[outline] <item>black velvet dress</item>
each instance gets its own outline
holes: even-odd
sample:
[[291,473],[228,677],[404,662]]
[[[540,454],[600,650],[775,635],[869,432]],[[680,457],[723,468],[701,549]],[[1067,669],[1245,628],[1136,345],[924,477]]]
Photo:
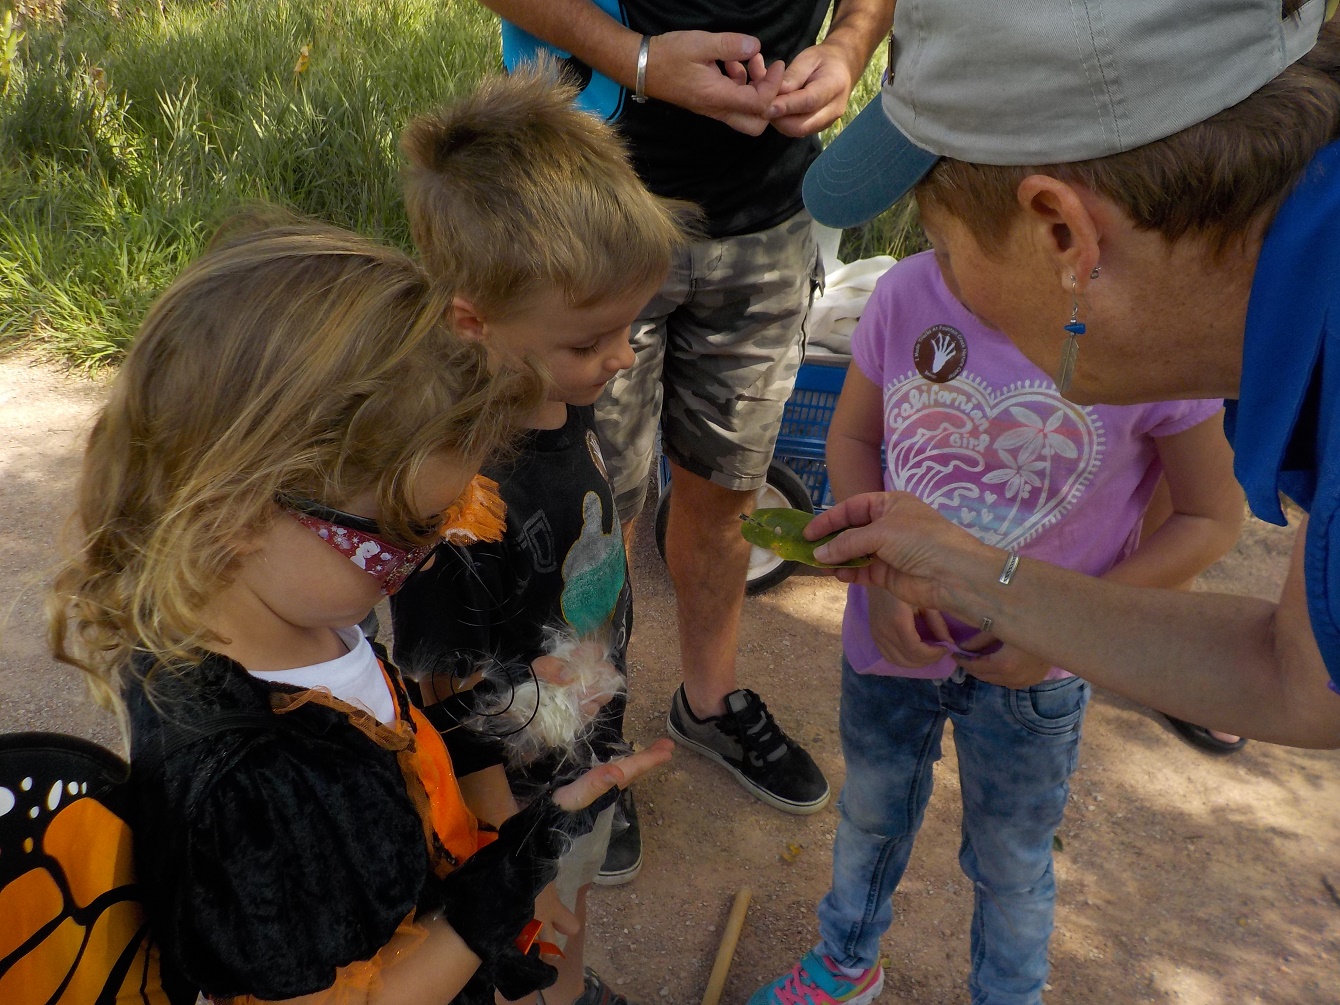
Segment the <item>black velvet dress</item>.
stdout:
[[[197,666],[175,672],[137,661],[124,691],[130,717],[136,865],[148,914],[166,961],[212,997],[253,996],[279,1000],[331,988],[338,967],[372,958],[413,914],[442,906],[442,876],[455,861],[427,827],[397,752],[380,744],[336,705],[294,699],[315,694],[262,681],[225,657],[211,656]],[[388,671],[405,722],[410,719],[398,673]]]

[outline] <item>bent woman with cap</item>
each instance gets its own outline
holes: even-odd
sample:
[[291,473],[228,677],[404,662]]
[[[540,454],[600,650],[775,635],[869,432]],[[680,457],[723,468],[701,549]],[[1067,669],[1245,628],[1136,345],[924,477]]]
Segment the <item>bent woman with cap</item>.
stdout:
[[[897,5],[891,77],[882,94],[827,150],[806,177],[806,205],[821,223],[851,227],[915,188],[927,233],[964,303],[984,322],[1002,331],[1076,402],[1116,404],[1193,397],[1227,397],[1237,476],[1257,517],[1283,525],[1282,496],[1305,512],[1281,601],[1129,588],[1081,576],[986,545],[907,494],[885,493],[856,496],[814,521],[811,535],[851,528],[817,554],[830,563],[873,553],[880,561],[842,578],[884,587],[917,608],[940,610],[1134,700],[1215,729],[1296,746],[1340,747],[1340,242],[1340,31],[1333,0],[1249,0],[1229,7],[1206,0],[1176,5],[1148,2],[1032,3],[1023,8],[904,0]],[[971,672],[990,681],[991,659],[985,656]]]

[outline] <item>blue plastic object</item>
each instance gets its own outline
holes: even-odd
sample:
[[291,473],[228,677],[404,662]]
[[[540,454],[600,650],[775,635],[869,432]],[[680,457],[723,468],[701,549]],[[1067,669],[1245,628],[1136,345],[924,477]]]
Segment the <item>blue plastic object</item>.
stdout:
[[786,405],[773,457],[786,463],[805,484],[817,513],[834,505],[825,462],[826,439],[833,412],[846,377],[848,359],[836,358],[831,362],[808,361],[799,368],[794,392]]

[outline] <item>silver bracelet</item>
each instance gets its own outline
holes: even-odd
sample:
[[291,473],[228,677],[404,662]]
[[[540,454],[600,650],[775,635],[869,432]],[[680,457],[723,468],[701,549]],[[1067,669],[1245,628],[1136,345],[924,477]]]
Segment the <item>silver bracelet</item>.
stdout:
[[[1009,586],[1017,569],[1020,559],[1018,552],[1010,551],[1007,556],[1003,569],[998,578],[998,583],[1005,586]],[[992,617],[984,617],[980,626],[980,631],[984,633],[991,631],[994,625]]]
[[631,99],[640,104],[645,104],[648,99],[645,93],[645,82],[651,36],[645,33],[641,40],[637,60],[635,84],[635,89]]

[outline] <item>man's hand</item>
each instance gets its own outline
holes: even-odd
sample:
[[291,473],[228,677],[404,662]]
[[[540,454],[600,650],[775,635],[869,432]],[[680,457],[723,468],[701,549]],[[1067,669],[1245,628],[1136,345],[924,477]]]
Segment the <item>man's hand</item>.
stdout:
[[[931,645],[923,641],[916,625],[917,610],[877,586],[867,589],[869,623],[872,637],[884,659],[900,667],[919,668],[933,664],[946,656],[945,648]],[[944,638],[948,638],[948,630],[938,612],[928,611],[924,615],[933,632],[944,629]]]
[[[770,125],[766,113],[781,88],[785,66],[781,61],[765,66],[758,38],[736,33],[713,33],[701,31],[675,31],[653,36],[649,45],[645,87],[647,95],[724,122],[740,132],[757,136]],[[728,67],[724,73],[718,63]]]
[[[973,676],[988,683],[1012,689],[1021,689],[1033,686],[1045,680],[1052,667],[1049,662],[1035,657],[1012,646],[1006,645],[994,653],[961,663],[963,669]],[[977,636],[967,644],[974,648],[983,647],[994,639],[989,636]]]
[[849,50],[833,41],[826,41],[801,51],[785,70],[777,96],[764,115],[779,132],[792,137],[802,137],[816,133],[838,120],[845,111],[855,82],[864,68],[864,61],[856,65]]

